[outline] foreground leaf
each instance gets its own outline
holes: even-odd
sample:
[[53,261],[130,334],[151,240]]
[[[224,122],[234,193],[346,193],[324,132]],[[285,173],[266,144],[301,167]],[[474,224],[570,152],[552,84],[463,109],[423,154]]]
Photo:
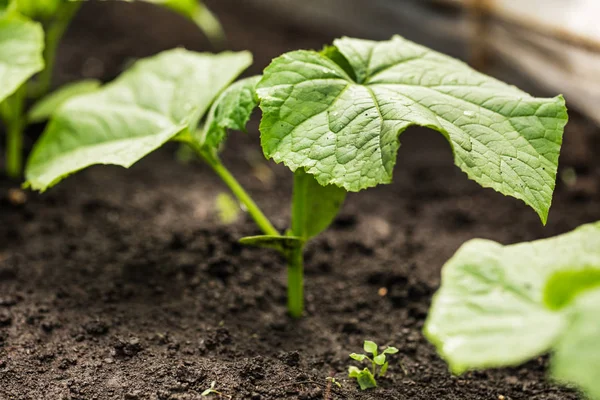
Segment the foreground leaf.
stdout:
[[356,191],[391,181],[399,144],[398,135],[411,125],[420,125],[440,131],[451,143],[456,164],[472,179],[482,185],[522,200],[529,205],[546,221],[555,183],[558,159],[567,114],[563,97],[540,99],[472,70],[463,63],[396,36],[388,41],[380,42],[343,38],[334,42],[337,53],[329,47],[322,54],[314,51],[295,51],[276,58],[266,70],[257,88],[264,116],[261,125],[262,146],[266,156],[284,164],[294,171],[303,167],[322,184],[334,184],[350,191]]
[[[549,308],[546,304],[547,298],[554,295],[546,293],[546,286],[555,274],[565,272],[585,274],[588,270],[600,270],[600,223],[583,226],[570,233],[550,239],[507,246],[502,246],[492,241],[474,240],[464,245],[443,268],[441,289],[435,295],[425,329],[426,336],[433,343],[454,372],[459,373],[472,369],[516,365],[550,350],[567,331],[569,307],[558,310]],[[555,295],[564,298],[564,287]]]
[[93,79],[88,79],[65,85],[36,102],[31,108],[28,114],[28,122],[33,123],[38,123],[48,120],[59,108],[61,106],[73,97],[94,92],[100,88],[101,82]]
[[43,31],[41,25],[19,16],[11,12],[9,12],[0,16],[0,101],[2,101],[12,94],[32,76],[43,69],[44,65],[42,54],[43,53],[44,43]]
[[239,131],[244,131],[253,111],[258,104],[255,88],[261,77],[257,76],[240,80],[227,88],[215,101],[208,114],[204,129],[197,131],[196,139],[200,145],[217,150],[225,138],[228,129]]
[[578,297],[569,313],[569,328],[556,346],[552,362],[552,375],[558,380],[575,384],[582,388],[594,399],[600,399],[600,289],[585,293]]
[[26,169],[27,184],[34,189],[43,191],[52,186],[68,175],[94,164],[111,164],[128,167],[181,132],[194,129],[216,96],[250,64],[252,57],[248,52],[232,53],[228,52],[217,55],[195,53],[180,49],[167,51],[137,63],[115,81],[95,93],[79,96],[64,104],[54,116],[46,130],[34,148]]

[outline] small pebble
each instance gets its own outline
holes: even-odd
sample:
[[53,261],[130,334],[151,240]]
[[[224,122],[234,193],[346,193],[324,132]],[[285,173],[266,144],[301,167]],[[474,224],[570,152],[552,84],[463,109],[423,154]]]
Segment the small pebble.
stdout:
[[20,189],[13,188],[8,190],[8,199],[11,204],[15,206],[19,206],[25,204],[27,201],[27,196],[25,192]]

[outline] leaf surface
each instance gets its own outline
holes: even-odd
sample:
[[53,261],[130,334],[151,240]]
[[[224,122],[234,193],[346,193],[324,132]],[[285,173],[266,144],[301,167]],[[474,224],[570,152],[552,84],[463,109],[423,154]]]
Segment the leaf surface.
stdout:
[[48,120],[57,109],[73,97],[94,92],[100,88],[102,82],[92,79],[88,79],[65,85],[39,100],[33,105],[28,113],[28,122],[33,123],[38,123]]
[[258,106],[258,100],[255,89],[260,78],[260,76],[243,79],[229,86],[217,99],[213,104],[208,114],[204,130],[199,130],[196,139],[201,146],[205,146],[209,148],[218,149],[226,136],[227,130],[246,131],[246,125],[250,118],[253,111]]
[[435,295],[425,328],[425,334],[456,374],[471,369],[516,365],[547,351],[561,338],[568,326],[568,309],[554,310],[546,306],[546,285],[554,274],[566,271],[583,273],[591,268],[600,270],[600,222],[583,226],[574,231],[554,238],[507,246],[484,240],[474,240],[465,244],[443,268],[441,289]]
[[44,35],[41,25],[11,12],[0,15],[0,101],[2,101],[12,94],[32,76],[43,69],[44,65],[42,54],[44,46]]
[[344,202],[347,193],[346,190],[335,185],[331,185],[323,186],[316,180],[314,176],[306,173],[301,170],[297,170],[295,179],[293,201],[293,212],[292,231],[307,240],[316,236],[329,227],[337,215]]
[[555,183],[558,158],[567,114],[563,97],[545,99],[535,98],[520,90],[472,70],[466,64],[396,36],[388,41],[378,42],[345,38],[334,41],[337,53],[329,47],[322,53],[311,51],[294,51],[275,59],[265,71],[257,90],[263,112],[261,127],[262,146],[266,156],[286,165],[293,171],[303,167],[322,184],[334,184],[350,191],[356,191],[391,181],[399,145],[398,135],[411,125],[425,126],[441,132],[451,144],[456,164],[472,179],[482,185],[522,200],[529,205],[546,221]]
[[556,379],[576,384],[581,388],[593,399],[600,399],[600,288],[587,292],[578,297],[569,314],[569,329],[555,347],[554,355],[552,359],[552,374]]
[[94,164],[111,164],[128,167],[181,132],[194,129],[216,96],[245,69],[250,65],[252,58],[248,52],[233,53],[227,52],[216,55],[190,52],[182,49],[174,49],[138,62],[116,80],[94,93],[75,97],[63,105],[55,115],[33,150],[26,169],[27,184],[34,189],[43,191],[52,186],[68,175]]

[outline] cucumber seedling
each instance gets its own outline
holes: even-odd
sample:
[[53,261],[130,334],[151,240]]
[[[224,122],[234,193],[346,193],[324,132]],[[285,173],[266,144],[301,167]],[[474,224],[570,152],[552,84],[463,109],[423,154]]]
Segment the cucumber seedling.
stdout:
[[[390,182],[400,144],[399,137],[409,126],[418,125],[439,131],[448,141],[453,151],[455,164],[473,180],[483,186],[523,201],[537,212],[543,223],[547,220],[556,178],[558,160],[567,113],[563,97],[536,98],[516,88],[477,72],[461,62],[396,36],[381,42],[347,38],[338,39],[321,51],[293,51],[274,59],[262,76],[247,78],[228,86],[252,61],[249,53],[202,54],[181,50],[168,51],[137,63],[113,82],[94,93],[75,97],[57,111],[31,154],[26,170],[27,186],[44,191],[72,173],[95,164],[113,164],[128,167],[169,141],[182,142],[191,147],[219,176],[255,221],[263,235],[242,238],[242,243],[278,250],[288,263],[288,311],[294,317],[300,317],[304,309],[304,251],[306,244],[327,228],[337,215],[347,194]],[[278,231],[255,202],[223,164],[220,157],[228,130],[244,130],[254,108],[259,105],[262,112],[260,127],[262,149],[266,158],[286,165],[294,173],[290,228],[284,234]]]
[[[12,178],[20,178],[22,173],[23,133],[28,124],[45,121],[63,103],[74,96],[95,91],[101,84],[95,80],[84,80],[67,85],[46,97],[50,89],[58,46],[71,21],[81,6],[82,1],[66,0],[0,0],[0,61],[3,65],[0,93],[0,117],[6,129],[6,174]],[[224,36],[218,21],[202,3],[197,0],[144,0],[169,8],[194,21],[215,42],[221,42]],[[26,105],[28,101],[36,102],[28,112]]]
[[378,345],[374,342],[366,340],[364,343],[363,348],[366,353],[371,355],[371,357],[365,354],[360,354],[354,353],[350,354],[350,358],[360,362],[367,361],[371,363],[371,369],[367,368],[361,370],[355,366],[349,366],[349,377],[357,380],[361,390],[377,387],[377,383],[375,377],[383,377],[386,373],[389,366],[389,362],[386,356],[398,353],[398,349],[394,347],[388,347],[380,353],[378,351]]
[[203,391],[201,394],[202,397],[208,397],[214,395],[218,396],[220,398],[224,398],[231,399],[232,397],[233,396],[225,395],[221,392],[215,389],[216,385],[216,381],[212,381],[209,388]]

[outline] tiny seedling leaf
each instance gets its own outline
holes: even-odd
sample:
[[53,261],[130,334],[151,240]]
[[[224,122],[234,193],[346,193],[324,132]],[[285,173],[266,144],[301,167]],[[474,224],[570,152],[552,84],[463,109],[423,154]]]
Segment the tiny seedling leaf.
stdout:
[[36,102],[31,108],[28,114],[28,123],[39,123],[47,120],[65,103],[73,97],[94,92],[100,88],[101,82],[97,80],[91,79],[76,82],[65,85]]
[[40,24],[31,21],[11,11],[5,13],[0,16],[0,101],[2,101],[12,94],[32,76],[43,69],[44,63],[42,55],[44,46],[44,33]]
[[399,350],[397,348],[390,346],[383,351],[383,354],[395,354],[399,352]]
[[348,371],[350,379],[351,378],[357,378],[359,375],[361,371],[360,369],[354,366],[350,366]]
[[367,356],[363,354],[352,353],[351,355],[350,353],[350,358],[354,359],[355,360],[361,362],[367,358]]
[[367,368],[366,368],[361,371],[360,371],[356,377],[358,383],[361,389],[361,390],[365,390],[377,387],[377,384],[375,379],[373,375],[369,369]]
[[116,80],[94,93],[78,96],[65,103],[56,113],[32,152],[26,168],[27,185],[36,190],[44,191],[72,173],[95,164],[111,164],[128,167],[182,132],[195,130],[199,120],[219,93],[246,68],[250,65],[252,58],[249,52],[227,52],[216,55],[191,52],[181,49],[174,49],[138,62]]
[[552,281],[555,274],[574,276],[598,276],[591,269],[600,270],[600,222],[582,226],[574,231],[554,238],[507,246],[484,240],[474,240],[465,244],[443,268],[441,289],[435,295],[425,328],[426,337],[433,343],[454,372],[461,373],[468,369],[475,369],[516,365],[550,350],[569,330],[569,306],[559,309],[551,308],[547,304],[563,304],[575,294],[583,295],[581,279],[568,279],[574,286],[569,290],[554,284],[555,292],[548,294],[547,283]]
[[377,356],[373,358],[373,360],[377,365],[382,366],[386,361],[386,356],[383,352],[382,354],[378,355]]
[[365,352],[373,354],[375,356],[377,355],[378,347],[376,343],[372,341],[365,340],[364,343],[363,347]]
[[600,288],[579,295],[568,315],[569,327],[554,349],[551,367],[552,376],[558,380],[578,385],[593,399],[600,399],[600,325],[599,321],[600,309]]
[[280,236],[260,235],[258,236],[251,236],[240,239],[240,244],[265,248],[276,250],[286,255],[290,251],[295,249],[303,245],[305,239],[291,236]]
[[255,88],[261,77],[257,76],[241,80],[228,87],[217,99],[213,104],[208,114],[206,123],[204,129],[196,131],[196,139],[201,146],[205,146],[209,148],[218,149],[225,138],[228,129],[239,131],[245,131],[247,123],[253,111],[258,104]]
[[399,145],[398,136],[411,125],[420,125],[439,131],[448,139],[453,150],[455,163],[472,179],[481,185],[522,200],[538,213],[542,222],[546,222],[555,183],[559,153],[567,114],[564,100],[561,96],[551,99],[535,98],[522,91],[473,70],[463,63],[397,36],[382,42],[344,38],[334,41],[334,47],[320,53],[315,51],[294,51],[278,57],[266,69],[257,89],[263,116],[261,124],[261,143],[266,156],[287,165],[293,172],[302,167],[324,185],[334,184],[352,192],[391,181]]
[[379,375],[381,377],[385,376],[386,372],[387,372],[389,365],[388,361],[387,363],[386,361],[382,366],[380,370]]

